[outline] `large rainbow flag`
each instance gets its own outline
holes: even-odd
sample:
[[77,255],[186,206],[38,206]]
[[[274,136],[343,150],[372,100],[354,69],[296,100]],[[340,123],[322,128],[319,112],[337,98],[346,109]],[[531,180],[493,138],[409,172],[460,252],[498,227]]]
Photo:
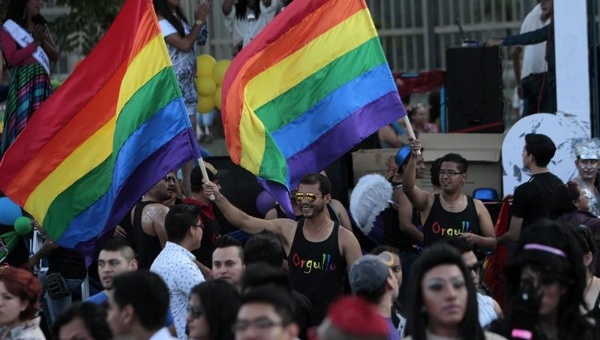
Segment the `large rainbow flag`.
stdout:
[[365,138],[392,121],[406,115],[369,12],[364,0],[303,0],[294,2],[279,15],[233,60],[224,80],[222,98],[222,111],[227,144],[232,160],[261,178],[281,184],[288,188],[295,186],[306,173],[320,171]]
[[115,21],[100,43],[65,82],[36,112],[25,129],[8,150],[0,164],[0,190],[34,216],[53,239],[63,246],[72,248],[83,242],[94,240],[99,235],[113,228],[142,195],[169,171],[200,155],[160,28],[150,0],[127,0]]

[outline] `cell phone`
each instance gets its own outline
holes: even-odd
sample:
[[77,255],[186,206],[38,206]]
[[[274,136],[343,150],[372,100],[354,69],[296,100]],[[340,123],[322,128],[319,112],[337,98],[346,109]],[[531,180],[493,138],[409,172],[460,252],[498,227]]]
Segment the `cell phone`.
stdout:
[[39,15],[36,15],[31,18],[33,23],[37,25],[47,25],[48,23],[48,22],[41,14],[37,14]]

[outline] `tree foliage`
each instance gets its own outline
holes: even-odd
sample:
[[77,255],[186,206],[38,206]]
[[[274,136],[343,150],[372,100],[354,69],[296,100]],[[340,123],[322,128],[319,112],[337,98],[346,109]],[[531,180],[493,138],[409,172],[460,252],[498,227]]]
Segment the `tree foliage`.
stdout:
[[56,6],[65,6],[68,8],[67,13],[50,21],[50,29],[56,36],[56,42],[62,52],[80,52],[86,56],[93,49],[113,22],[125,0],[56,0]]

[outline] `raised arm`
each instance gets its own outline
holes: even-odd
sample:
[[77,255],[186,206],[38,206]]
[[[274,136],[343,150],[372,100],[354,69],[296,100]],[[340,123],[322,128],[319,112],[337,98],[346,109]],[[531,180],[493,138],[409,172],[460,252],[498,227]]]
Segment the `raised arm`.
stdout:
[[189,34],[183,37],[176,32],[165,37],[165,41],[179,50],[184,51],[188,51],[192,49],[195,43],[202,31],[206,29],[206,22],[208,14],[212,7],[212,3],[213,2],[209,1],[200,5],[195,13],[195,21],[201,20],[203,24],[197,25],[195,22]]
[[419,230],[412,220],[413,212],[413,207],[410,201],[406,195],[403,191],[399,189],[395,189],[393,194],[394,200],[398,205],[398,213],[399,229],[403,232],[409,235],[414,241],[422,243],[424,239],[423,233]]
[[214,195],[214,201],[223,214],[227,221],[236,227],[250,234],[255,234],[265,230],[271,232],[283,240],[291,244],[295,231],[296,222],[288,219],[274,219],[268,220],[252,217],[236,207],[221,194],[217,185],[209,181],[205,181],[203,185],[205,195],[209,198]]
[[402,189],[412,204],[418,211],[422,211],[426,210],[430,200],[431,193],[422,190],[415,185],[416,179],[416,164],[418,153],[421,149],[421,143],[416,139],[410,138],[411,156],[407,164],[403,177]]
[[166,216],[169,210],[169,208],[159,203],[154,203],[145,208],[149,210],[149,216],[155,216],[152,221],[152,227],[155,233],[158,238],[162,248],[164,248],[168,239],[166,231],[164,224]]

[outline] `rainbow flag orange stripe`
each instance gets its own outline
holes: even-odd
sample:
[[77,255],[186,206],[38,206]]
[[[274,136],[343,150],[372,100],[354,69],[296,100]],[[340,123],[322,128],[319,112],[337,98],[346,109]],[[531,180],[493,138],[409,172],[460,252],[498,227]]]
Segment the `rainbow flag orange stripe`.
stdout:
[[68,79],[36,112],[26,128],[9,149],[0,163],[0,190],[34,216],[52,238],[65,247],[74,247],[79,243],[92,240],[115,226],[140,197],[169,171],[200,155],[160,28],[150,0],[128,0],[104,38]]
[[321,170],[362,140],[390,122],[405,115],[399,96],[368,9],[363,0],[304,0],[294,2],[279,15],[233,60],[224,80],[222,100],[223,118],[228,148],[233,161],[258,176],[290,187],[295,185],[304,174]]

